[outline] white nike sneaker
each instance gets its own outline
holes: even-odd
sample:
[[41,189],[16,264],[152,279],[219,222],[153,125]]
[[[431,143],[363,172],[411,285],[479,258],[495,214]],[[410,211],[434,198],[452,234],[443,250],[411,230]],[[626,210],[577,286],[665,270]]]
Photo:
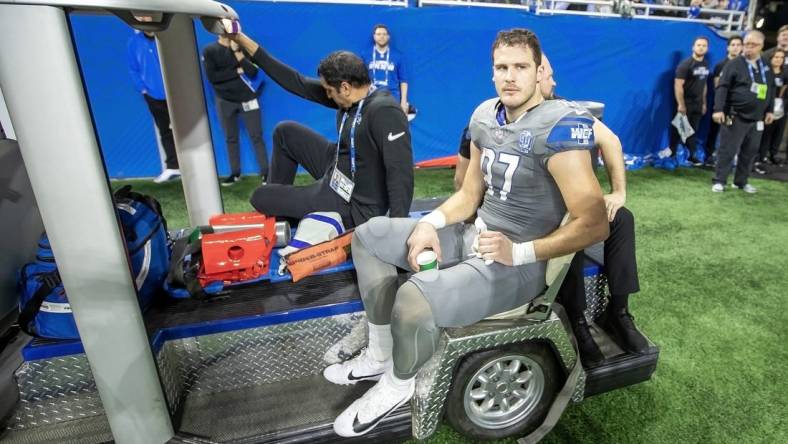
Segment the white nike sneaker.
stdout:
[[386,370],[392,367],[392,360],[390,359],[381,362],[374,359],[369,352],[369,349],[364,349],[358,356],[348,361],[341,363],[332,365],[324,369],[323,374],[328,381],[339,385],[351,385],[361,381],[375,381],[379,380]]
[[334,364],[349,360],[360,350],[367,345],[368,337],[368,325],[364,317],[358,321],[352,326],[351,331],[338,342],[331,346],[326,352],[323,357],[324,361],[329,364]]
[[355,401],[336,418],[333,425],[335,433],[343,437],[353,437],[362,435],[370,431],[379,423],[399,407],[411,399],[415,391],[415,378],[410,379],[406,385],[398,386],[393,381],[393,373],[390,369],[384,375],[380,381],[360,398]]
[[180,176],[181,174],[179,169],[165,169],[162,173],[153,180],[154,183],[163,183],[176,178]]

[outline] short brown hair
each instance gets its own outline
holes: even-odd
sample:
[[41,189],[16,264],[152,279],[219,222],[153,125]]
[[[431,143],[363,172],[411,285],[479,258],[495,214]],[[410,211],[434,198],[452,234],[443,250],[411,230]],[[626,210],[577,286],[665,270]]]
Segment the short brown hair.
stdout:
[[787,25],[783,25],[779,28],[777,33],[778,35],[782,33],[783,32],[788,31],[788,23]]
[[507,30],[499,31],[491,49],[491,57],[493,57],[494,52],[497,48],[505,46],[514,47],[520,46],[530,48],[532,51],[535,64],[538,68],[541,64],[542,55],[540,43],[535,33],[527,29],[521,28],[514,28]]

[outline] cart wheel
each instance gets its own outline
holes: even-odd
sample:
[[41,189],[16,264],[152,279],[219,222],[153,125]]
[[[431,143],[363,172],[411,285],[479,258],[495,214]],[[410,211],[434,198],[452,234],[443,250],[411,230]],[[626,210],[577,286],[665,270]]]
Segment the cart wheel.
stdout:
[[447,419],[456,430],[473,439],[486,440],[525,435],[535,429],[543,420],[557,392],[562,376],[554,357],[546,345],[532,342],[494,350],[479,352],[467,357],[459,367],[448,398]]

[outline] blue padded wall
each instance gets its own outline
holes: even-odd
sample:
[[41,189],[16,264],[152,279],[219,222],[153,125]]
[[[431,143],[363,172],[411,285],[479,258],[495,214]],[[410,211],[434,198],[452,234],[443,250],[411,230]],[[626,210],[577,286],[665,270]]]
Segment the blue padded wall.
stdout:
[[[545,17],[507,9],[456,7],[399,8],[368,6],[230,1],[241,16],[244,31],[269,49],[275,56],[308,75],[314,75],[320,58],[335,50],[370,51],[372,24],[385,23],[391,28],[393,45],[406,54],[409,64],[410,100],[420,111],[412,126],[416,161],[455,154],[461,131],[478,102],[495,95],[491,74],[490,46],[498,30],[513,27],[529,27],[539,35],[555,69],[559,95],[569,98],[600,101],[606,104],[605,121],[621,138],[626,153],[641,156],[654,152],[667,145],[667,128],[674,111],[672,87],[675,65],[689,54],[693,39],[700,34],[711,40],[710,63],[714,64],[725,55],[725,41],[706,27],[691,23],[563,16]],[[126,40],[132,31],[115,16],[76,16],[71,16],[74,35],[107,168],[111,177],[137,177],[157,175],[160,169],[152,122],[142,98],[132,89],[126,66]],[[264,135],[270,155],[272,130],[277,122],[289,119],[300,121],[334,140],[335,134],[333,111],[293,96],[268,80],[262,96]],[[212,91],[206,82],[206,96],[219,172],[227,175],[229,168],[222,133],[215,115]],[[255,174],[257,168],[247,137],[242,134],[242,171]],[[215,39],[197,23],[199,48]]]

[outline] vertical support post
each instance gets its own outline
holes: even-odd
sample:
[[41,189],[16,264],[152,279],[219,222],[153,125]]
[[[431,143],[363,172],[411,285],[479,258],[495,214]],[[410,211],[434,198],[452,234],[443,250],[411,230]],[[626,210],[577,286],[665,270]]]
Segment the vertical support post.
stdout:
[[4,97],[2,92],[2,88],[0,88],[0,127],[6,138],[12,139],[16,140],[16,136],[12,126],[9,114],[6,106]]
[[179,14],[174,16],[167,30],[157,33],[157,42],[171,122],[182,178],[189,219],[192,226],[207,225],[210,216],[224,212],[222,204],[205,100],[193,21],[190,17]]
[[0,80],[41,215],[57,260],[59,269],[94,377],[115,441],[122,444],[147,444],[164,443],[173,436],[172,425],[139,307],[126,252],[94,130],[65,12],[57,7],[4,4],[0,6]]

